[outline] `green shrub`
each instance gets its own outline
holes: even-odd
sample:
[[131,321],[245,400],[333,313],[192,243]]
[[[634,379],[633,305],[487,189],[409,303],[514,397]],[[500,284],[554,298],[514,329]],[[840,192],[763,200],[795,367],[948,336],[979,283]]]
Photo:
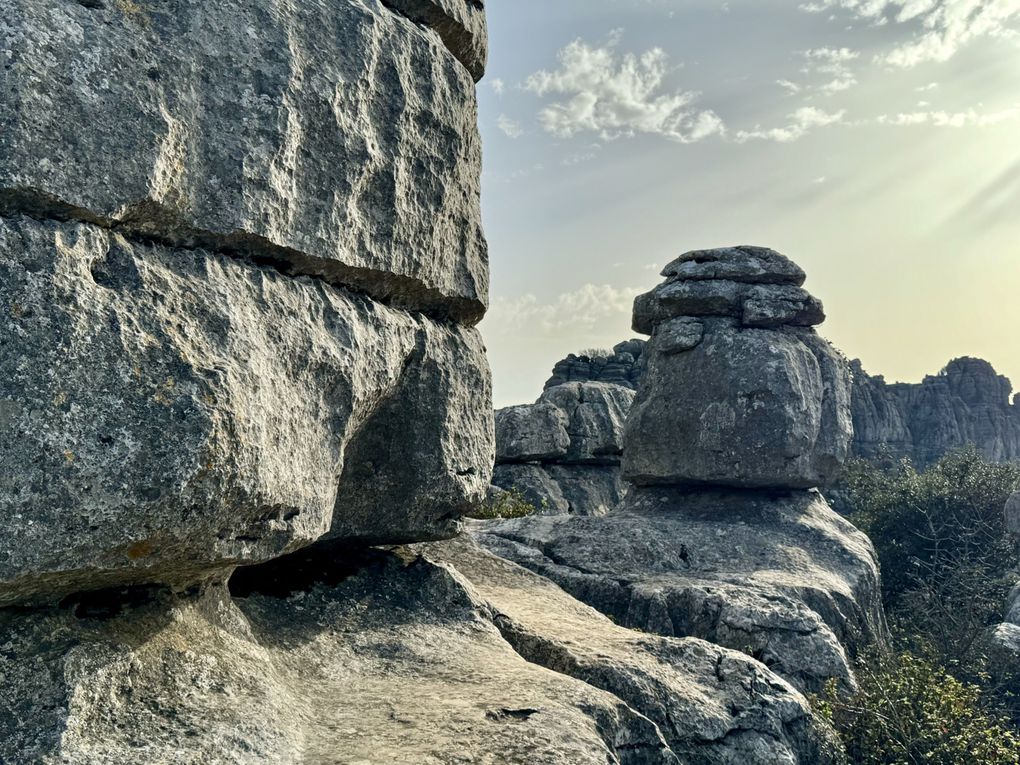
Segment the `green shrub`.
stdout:
[[511,489],[497,495],[478,507],[469,517],[479,520],[506,519],[526,517],[534,514],[538,511],[535,506],[527,500],[519,490]]
[[1003,510],[1007,499],[1020,481],[1020,465],[990,463],[973,450],[965,450],[948,455],[924,472],[917,472],[907,461],[882,470],[859,460],[851,465],[838,491],[847,508],[850,520],[870,536],[879,555],[887,614],[895,634],[917,652],[927,652],[946,667],[961,667],[973,677],[982,670],[981,639],[989,627],[1001,620],[1004,600],[1016,578],[1017,548],[1005,529]]
[[843,741],[851,762],[857,765],[1020,765],[1020,739],[997,714],[982,707],[980,690],[975,686],[962,683],[933,664],[908,653],[893,656],[872,655],[860,662],[857,671],[859,691],[851,696],[841,696],[833,681],[823,696],[814,700],[819,712],[831,722]]

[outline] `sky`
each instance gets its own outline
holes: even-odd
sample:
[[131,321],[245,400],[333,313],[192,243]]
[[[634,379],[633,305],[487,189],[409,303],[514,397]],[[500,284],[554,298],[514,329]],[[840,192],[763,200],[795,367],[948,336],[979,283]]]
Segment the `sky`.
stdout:
[[767,245],[791,257],[808,272],[807,288],[824,302],[829,319],[819,330],[847,355],[889,380],[918,381],[960,355],[983,356],[1020,388],[1020,0],[492,0],[487,3],[491,45],[489,72],[479,85],[480,121],[484,144],[483,215],[491,253],[491,310],[481,326],[492,364],[496,407],[535,401],[556,360],[585,348],[606,348],[636,335],[629,327],[633,297],[661,282],[660,269],[684,251],[737,244]]

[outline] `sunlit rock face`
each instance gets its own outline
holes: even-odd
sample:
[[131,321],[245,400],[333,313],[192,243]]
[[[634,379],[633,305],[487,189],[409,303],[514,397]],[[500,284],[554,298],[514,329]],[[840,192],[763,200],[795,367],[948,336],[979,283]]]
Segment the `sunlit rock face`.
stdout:
[[474,0],[260,2],[0,0],[0,306],[0,605],[58,600],[76,590],[149,583],[184,587],[328,538],[337,542],[398,543],[445,538],[457,533],[461,517],[484,497],[493,463],[490,379],[482,342],[473,327],[486,306],[487,258],[479,221],[480,158],[474,84],[484,65],[484,12]]
[[925,467],[952,450],[973,445],[987,458],[994,461],[1020,460],[1020,405],[1016,396],[1011,402],[1012,386],[1008,379],[1000,375],[984,360],[964,357],[951,361],[940,374],[927,376],[921,383],[886,383],[884,378],[868,376],[858,361],[854,363],[853,414],[855,432],[853,448],[856,455],[867,458],[910,458],[918,467]]

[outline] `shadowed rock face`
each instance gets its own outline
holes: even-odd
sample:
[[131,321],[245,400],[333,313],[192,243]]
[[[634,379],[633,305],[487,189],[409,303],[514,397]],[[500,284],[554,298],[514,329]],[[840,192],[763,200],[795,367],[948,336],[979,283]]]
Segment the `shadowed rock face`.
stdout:
[[1008,379],[998,374],[988,362],[972,358],[959,358],[949,363],[941,374],[926,377],[920,384],[899,383],[889,384],[881,377],[868,376],[859,362],[854,362],[853,411],[855,455],[867,458],[890,456],[894,458],[907,457],[920,467],[928,466],[953,449],[974,445],[989,459],[999,461],[1020,460],[1020,405],[1010,401],[1012,387]]
[[517,490],[542,513],[604,514],[622,499],[623,489],[619,466],[623,445],[624,425],[635,395],[629,388],[613,384],[586,382],[557,385],[548,388],[535,404],[505,408],[496,412],[496,466],[492,482],[501,490]]

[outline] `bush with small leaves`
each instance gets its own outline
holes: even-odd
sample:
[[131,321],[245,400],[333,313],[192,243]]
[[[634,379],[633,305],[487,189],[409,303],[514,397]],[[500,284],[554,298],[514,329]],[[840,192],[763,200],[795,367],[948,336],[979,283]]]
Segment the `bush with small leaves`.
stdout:
[[536,507],[526,499],[522,493],[516,489],[500,492],[478,507],[469,517],[478,520],[485,520],[519,518],[530,516],[537,512]]

